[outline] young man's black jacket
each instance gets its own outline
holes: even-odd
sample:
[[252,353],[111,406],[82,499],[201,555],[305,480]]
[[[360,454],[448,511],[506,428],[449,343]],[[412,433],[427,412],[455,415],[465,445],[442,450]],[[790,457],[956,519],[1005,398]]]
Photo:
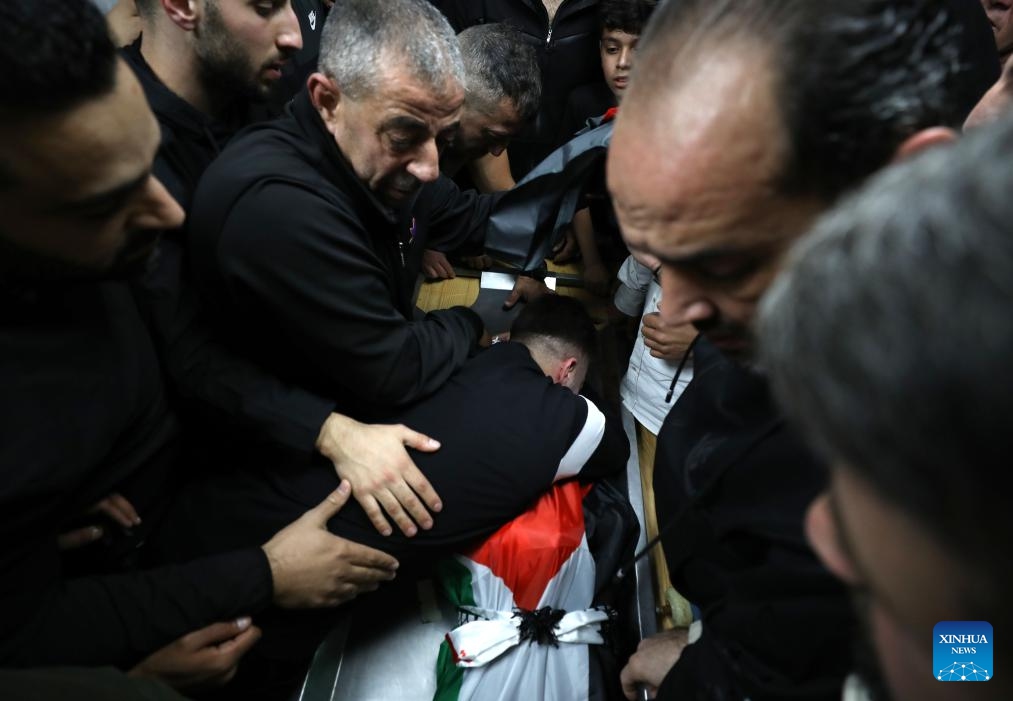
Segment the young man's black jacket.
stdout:
[[383,417],[394,407],[410,404],[434,392],[463,364],[484,331],[479,315],[464,307],[434,312],[417,321],[412,298],[424,248],[436,243],[453,248],[465,243],[481,243],[494,197],[462,192],[446,177],[423,186],[413,200],[398,211],[387,209],[356,177],[304,92],[293,101],[288,117],[252,128],[235,139],[206,173],[195,196],[189,224],[192,265],[203,298],[217,313],[217,320],[235,348],[243,348],[255,362],[319,394],[336,397],[345,412],[364,418]]
[[[334,407],[334,402],[280,381],[222,345],[207,324],[197,302],[187,264],[184,228],[164,232],[156,255],[146,271],[131,282],[156,342],[156,346],[178,399],[184,400],[186,408],[209,416],[218,433],[228,425],[241,429],[246,437],[255,436],[303,453],[311,453],[323,422]],[[252,120],[251,106],[238,103],[227,120],[216,120],[206,115],[165,86],[140,54],[143,36],[121,51],[134,72],[160,125],[162,140],[152,170],[187,212],[200,177],[237,130]]]
[[131,539],[120,535],[121,529],[107,523],[107,542],[90,546],[80,555],[90,562],[100,561],[112,549],[133,546],[157,525],[169,488],[180,467],[176,422],[167,405],[155,350],[130,291],[123,282],[37,287],[0,286],[0,487],[0,665],[11,667],[66,665],[113,665],[127,667],[185,634],[216,622],[259,613],[273,597],[270,570],[265,554],[255,547],[153,570],[70,577],[57,543],[57,535],[80,525],[74,519],[114,491],[132,502],[143,520]]
[[[437,557],[477,541],[524,511],[558,479],[579,474],[588,481],[622,471],[630,450],[618,418],[601,413],[596,404],[552,382],[521,343],[499,343],[473,357],[431,397],[392,415],[392,419],[441,439],[442,447],[434,453],[412,453],[412,459],[441,496],[444,509],[434,517],[434,526],[409,539],[397,530],[390,536],[379,535],[358,503],[350,502],[329,522],[329,528],[339,536],[391,553],[401,562],[400,578],[413,565],[431,565]],[[235,466],[230,470],[209,472],[190,485],[173,518],[172,534],[178,542],[178,555],[189,557],[259,543],[319,502],[319,496],[337,489],[339,478],[332,467],[321,460],[304,461],[281,470],[266,464],[263,470]],[[222,500],[230,502],[229,522],[223,523],[220,516]]]
[[249,123],[252,119],[249,105],[238,102],[227,119],[217,119],[205,114],[168,88],[154,72],[141,53],[143,35],[121,50],[122,55],[133,70],[159,123],[161,134],[161,143],[153,172],[185,211],[189,211],[192,195],[202,174],[237,130]]
[[853,614],[845,587],[822,566],[804,538],[803,521],[808,506],[825,485],[826,472],[781,418],[763,376],[727,360],[703,339],[696,345],[694,378],[668,415],[658,438],[654,484],[658,519],[673,586],[701,609],[702,638],[687,647],[659,690],[658,699],[839,699],[845,676],[852,670]]
[[542,102],[534,121],[512,140],[508,150],[514,176],[518,180],[561,144],[559,137],[562,118],[568,94],[579,85],[603,81],[598,50],[600,37],[597,13],[598,0],[563,0],[551,23],[541,0],[440,0],[433,3],[442,10],[455,30],[459,32],[474,25],[490,23],[507,23],[519,29],[526,41],[536,49],[542,78]]

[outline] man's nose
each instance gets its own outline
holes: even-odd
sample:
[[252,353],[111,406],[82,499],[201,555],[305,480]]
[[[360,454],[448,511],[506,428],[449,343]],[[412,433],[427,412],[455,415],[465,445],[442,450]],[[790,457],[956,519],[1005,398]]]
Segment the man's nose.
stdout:
[[426,143],[422,145],[416,156],[407,166],[407,171],[421,182],[431,182],[436,180],[439,175],[439,152],[435,139],[429,139]]
[[298,19],[291,4],[287,4],[284,14],[281,18],[281,24],[276,39],[276,46],[285,54],[290,54],[299,50],[303,47],[303,43]]
[[662,320],[671,324],[700,323],[714,319],[717,315],[717,309],[701,288],[685,275],[669,267],[662,266],[660,273],[660,284],[662,291],[662,298],[659,309]]

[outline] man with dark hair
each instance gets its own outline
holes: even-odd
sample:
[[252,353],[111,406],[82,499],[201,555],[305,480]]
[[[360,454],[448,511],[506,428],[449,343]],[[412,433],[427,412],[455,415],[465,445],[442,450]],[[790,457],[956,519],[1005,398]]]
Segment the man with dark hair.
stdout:
[[[435,557],[485,536],[523,511],[554,482],[578,475],[590,480],[622,469],[629,451],[621,428],[606,417],[593,402],[580,394],[597,340],[593,323],[580,301],[560,295],[547,295],[524,306],[512,326],[510,340],[499,342],[470,360],[433,395],[393,417],[445,435],[440,452],[413,455],[423,473],[443,495],[445,507],[431,529],[409,538],[397,533],[384,537],[376,533],[361,510],[349,505],[329,523],[334,534],[387,551],[400,561],[399,577],[408,577],[415,567],[431,565]],[[235,469],[232,474],[210,475],[195,489],[178,519],[183,547],[214,551],[251,543],[305,509],[304,504],[335,488],[339,478],[318,463],[288,465],[284,473]],[[238,503],[226,528],[206,528],[226,493]]]
[[[411,297],[428,240],[451,249],[468,242],[481,245],[494,196],[463,193],[439,172],[439,152],[454,136],[464,98],[463,64],[456,36],[440,13],[423,0],[399,0],[381,3],[347,0],[331,9],[321,42],[320,71],[311,75],[308,91],[295,99],[289,116],[245,133],[210,167],[196,195],[189,228],[194,268],[208,304],[216,309],[234,348],[243,348],[256,363],[324,396],[336,396],[341,410],[358,418],[381,417],[434,393],[488,337],[476,312],[463,307],[441,310],[416,320]],[[521,278],[517,292],[539,287],[529,278]]]
[[[5,666],[114,665],[179,683],[221,683],[234,674],[237,661],[260,637],[250,619],[273,603],[286,609],[334,606],[392,576],[397,563],[387,555],[334,537],[323,526],[349,496],[348,483],[264,543],[176,565],[140,570],[149,553],[141,545],[156,532],[182,465],[176,420],[167,405],[154,348],[134,299],[122,278],[145,264],[154,249],[158,231],[182,224],[182,211],[151,171],[160,133],[135,76],[113,49],[102,14],[87,0],[11,0],[0,5],[0,51],[10,69],[0,80],[0,206],[5,214],[0,229],[0,385],[0,507],[5,515],[0,523],[0,662]],[[96,529],[103,540],[72,558],[60,550],[74,544],[61,536],[114,494],[124,496],[144,517],[130,520],[131,530]]]
[[998,65],[983,17],[967,13],[967,2],[848,0],[828,4],[806,0],[686,0],[660,5],[639,44],[637,69],[618,117],[609,154],[608,179],[624,237],[631,248],[653,258],[662,287],[661,317],[667,324],[692,323],[702,335],[695,348],[694,378],[668,416],[659,436],[654,485],[662,542],[674,586],[701,609],[700,626],[645,640],[622,674],[631,700],[639,683],[658,689],[658,697],[837,698],[850,662],[851,615],[844,590],[820,564],[805,540],[802,525],[805,508],[823,488],[823,471],[784,423],[752,358],[752,325],[757,302],[778,272],[785,251],[836,198],[891,161],[952,138],[973,105],[995,77]]
[[288,0],[271,4],[267,11],[242,0],[137,0],[143,33],[123,53],[139,78],[162,126],[165,142],[161,149],[159,175],[175,197],[187,211],[198,179],[234,132],[252,121],[252,100],[268,98],[278,87],[283,68],[303,45],[299,22]]
[[[499,157],[515,134],[536,114],[541,98],[541,81],[535,50],[525,42],[517,30],[505,24],[483,24],[468,29],[458,35],[465,72],[465,98],[457,133],[440,156],[440,172],[454,179],[460,188],[491,192],[512,187],[513,181],[497,182],[487,177],[488,171],[480,165],[490,158]],[[454,278],[455,274],[452,265],[444,252],[428,248],[423,255],[422,270],[428,278]],[[486,261],[481,267],[488,267],[492,261]],[[480,249],[467,252],[481,254]]]
[[441,172],[453,177],[462,166],[485,154],[499,155],[521,127],[535,116],[541,100],[541,82],[535,50],[525,43],[520,32],[506,24],[484,24],[467,29],[458,35],[465,74],[465,99],[460,118],[459,131],[440,157]]
[[514,26],[523,34],[525,41],[536,49],[541,72],[543,96],[536,118],[516,138],[509,150],[509,167],[516,182],[559,146],[560,123],[567,96],[575,87],[600,80],[601,75],[596,55],[598,36],[596,17],[597,0],[486,0],[482,2],[471,0],[440,0],[434,3],[445,13],[457,32],[473,26],[490,23],[505,23]]
[[[1013,254],[1010,155],[1013,151],[1013,122],[1008,120],[967,137],[962,143],[890,170],[824,217],[795,251],[760,308],[761,356],[780,402],[830,468],[830,487],[809,506],[805,531],[823,562],[853,590],[880,666],[862,671],[865,685],[898,701],[932,701],[974,691],[973,698],[1006,699],[1013,697],[1010,648],[985,635],[975,652],[995,651],[992,666],[970,664],[975,656],[946,649],[941,664],[934,661],[935,628],[940,621],[985,621],[999,637],[1013,625],[1009,594],[1013,581],[1010,539],[1013,527],[1006,491],[997,487],[1013,453],[1011,382],[1013,281]],[[954,666],[957,679],[990,680],[980,688],[953,691]]]

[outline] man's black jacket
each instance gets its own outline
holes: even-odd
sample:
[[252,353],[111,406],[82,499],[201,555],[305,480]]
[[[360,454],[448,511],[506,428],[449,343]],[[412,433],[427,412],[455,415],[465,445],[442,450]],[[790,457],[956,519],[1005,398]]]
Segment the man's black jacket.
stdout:
[[791,429],[784,425],[763,376],[727,360],[703,339],[696,345],[694,378],[667,417],[658,438],[654,484],[659,525],[673,586],[701,609],[703,637],[686,648],[659,690],[658,699],[838,699],[851,663],[853,616],[845,587],[822,566],[806,541],[802,524],[808,506],[825,485],[826,474]]
[[[0,666],[87,665],[128,666],[183,635],[215,622],[255,614],[271,602],[272,586],[266,555],[255,547],[184,564],[145,571],[68,577],[56,537],[72,527],[74,518],[115,490],[130,500],[144,520],[134,535],[140,537],[158,523],[158,512],[166,506],[166,491],[180,465],[176,442],[177,424],[167,407],[155,351],[132,296],[125,283],[109,282],[40,289],[0,287],[0,510]],[[96,561],[105,546],[92,545],[87,558]]]
[[[413,452],[411,457],[442,498],[443,510],[435,515],[433,528],[410,539],[396,530],[390,537],[379,535],[357,503],[350,502],[330,521],[329,528],[338,535],[391,553],[402,563],[401,578],[408,564],[430,565],[438,556],[475,542],[523,512],[558,478],[580,474],[583,479],[595,479],[623,470],[630,449],[618,419],[602,414],[595,404],[550,381],[523,344],[511,342],[496,345],[472,358],[432,396],[391,417],[441,440],[442,447],[434,453]],[[182,499],[171,530],[179,543],[179,555],[187,557],[264,542],[271,534],[313,506],[338,486],[339,479],[331,466],[318,459],[288,466],[282,471],[269,464],[261,471],[245,467],[203,475]],[[594,451],[575,458],[577,450],[561,465],[580,434],[580,444]],[[222,500],[230,502],[229,520],[223,523],[220,514]]]
[[[243,431],[243,435],[260,437],[303,453],[313,452],[318,432],[335,403],[280,381],[221,344],[208,325],[196,299],[186,259],[186,228],[164,232],[156,255],[146,271],[131,280],[177,398],[186,401],[186,409],[209,416],[218,434],[229,425]],[[143,36],[121,51],[137,76],[160,126],[162,138],[152,170],[187,212],[200,177],[238,129],[251,121],[250,105],[239,104],[224,122],[207,116],[164,85],[141,55]]]
[[462,307],[432,313],[416,321],[412,298],[424,248],[434,243],[454,248],[466,242],[481,242],[494,197],[462,192],[446,177],[423,186],[412,202],[399,211],[387,210],[357,178],[304,93],[295,99],[288,117],[255,127],[236,138],[207,172],[197,191],[189,223],[192,264],[201,292],[234,345],[263,366],[322,395],[336,397],[346,412],[365,418],[385,415],[392,407],[410,404],[434,392],[461,366],[484,331],[476,313]]
[[563,0],[551,23],[542,0],[441,0],[434,3],[444,12],[454,29],[459,32],[474,25],[489,23],[507,23],[519,29],[526,41],[536,49],[542,78],[542,102],[534,122],[512,141],[509,147],[511,166],[515,179],[519,180],[562,143],[559,139],[562,118],[568,94],[579,85],[603,81],[598,50],[600,37],[597,13],[597,0]]

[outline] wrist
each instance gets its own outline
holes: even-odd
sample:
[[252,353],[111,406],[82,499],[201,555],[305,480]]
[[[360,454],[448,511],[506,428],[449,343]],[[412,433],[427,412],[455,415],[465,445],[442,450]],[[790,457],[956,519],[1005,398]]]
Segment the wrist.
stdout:
[[356,422],[352,419],[332,411],[325,420],[321,428],[315,443],[315,448],[320,454],[333,460],[335,456],[339,454],[341,444],[345,442],[345,438]]

